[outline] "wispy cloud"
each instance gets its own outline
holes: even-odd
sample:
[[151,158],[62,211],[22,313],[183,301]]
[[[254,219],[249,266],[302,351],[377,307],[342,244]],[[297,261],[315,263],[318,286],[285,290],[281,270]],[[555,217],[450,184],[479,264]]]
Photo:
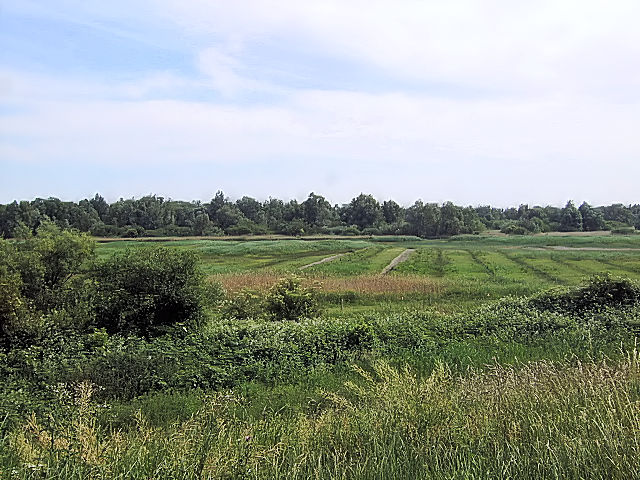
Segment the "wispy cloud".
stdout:
[[[4,179],[14,185],[25,181],[38,164],[65,164],[81,177],[80,165],[120,169],[151,168],[169,172],[196,167],[200,173],[182,194],[190,198],[189,187],[199,191],[213,181],[283,196],[324,188],[341,199],[368,188],[382,196],[477,202],[561,201],[571,196],[595,201],[632,200],[636,190],[627,179],[640,176],[640,142],[634,129],[640,119],[640,32],[633,23],[640,11],[638,2],[559,1],[517,2],[336,1],[310,2],[253,0],[224,2],[170,0],[96,3],[67,0],[55,9],[43,2],[29,1],[6,10],[18,22],[48,20],[100,30],[108,39],[91,45],[98,59],[108,45],[109,35],[149,47],[127,60],[125,47],[118,69],[97,66],[88,71],[65,68],[53,45],[38,44],[39,52],[51,52],[51,62],[36,71],[14,61],[0,65],[0,162],[25,165],[20,178]],[[168,48],[183,60],[174,66],[152,60]],[[270,179],[268,185],[248,180],[243,167]],[[148,193],[154,185],[144,185],[128,194]],[[16,29],[14,45],[38,40],[20,38]],[[149,61],[137,62],[145,51]],[[335,75],[339,65],[344,77]]]

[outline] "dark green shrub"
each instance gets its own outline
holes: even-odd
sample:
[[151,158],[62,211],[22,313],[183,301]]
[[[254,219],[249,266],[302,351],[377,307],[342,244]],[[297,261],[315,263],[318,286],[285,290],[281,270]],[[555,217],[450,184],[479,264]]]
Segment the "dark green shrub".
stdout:
[[636,227],[630,226],[626,226],[622,227],[619,227],[611,229],[611,233],[613,234],[630,235],[638,233],[635,228]]
[[18,275],[0,271],[0,338],[3,343],[13,343],[20,339],[31,338],[37,335],[41,328],[40,316],[35,312],[30,303],[21,293],[22,282]]
[[627,278],[618,278],[608,275],[598,275],[590,278],[585,285],[566,290],[545,293],[533,298],[530,303],[533,307],[544,310],[554,311],[571,314],[608,308],[619,308],[631,306],[640,303],[640,285],[636,282]]
[[332,235],[351,236],[356,236],[361,235],[360,230],[355,226],[337,226],[333,227],[326,228],[327,233]]
[[200,325],[203,315],[203,301],[204,287],[203,278],[198,268],[196,256],[190,252],[181,252],[162,247],[155,247],[126,251],[96,265],[94,276],[97,285],[96,324],[111,333],[139,333],[145,335],[155,335],[176,324]]
[[87,235],[72,231],[63,231],[53,224],[48,222],[39,227],[35,236],[28,231],[18,240],[11,242],[0,239],[0,339],[5,343],[10,343],[20,340],[25,344],[35,340],[43,335],[45,325],[60,322],[60,326],[81,328],[91,322],[91,314],[90,301],[92,285],[86,282],[83,275],[84,267],[94,255],[94,243]]
[[103,222],[98,222],[90,227],[89,233],[93,236],[102,237],[111,237],[122,236],[124,229],[113,225],[104,224]]
[[143,227],[139,226],[134,226],[136,227],[130,227],[125,230],[122,234],[122,237],[129,238],[135,238],[145,236],[145,230]]
[[520,225],[515,222],[511,222],[502,227],[501,232],[506,234],[515,235],[526,235],[530,233],[524,226]]

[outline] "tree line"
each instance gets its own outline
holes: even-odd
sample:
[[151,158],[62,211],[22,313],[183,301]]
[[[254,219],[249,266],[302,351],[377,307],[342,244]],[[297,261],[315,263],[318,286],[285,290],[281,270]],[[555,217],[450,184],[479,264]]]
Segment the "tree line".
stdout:
[[570,200],[564,207],[523,205],[504,209],[490,206],[464,207],[448,202],[443,204],[425,203],[419,200],[409,207],[404,207],[392,200],[379,201],[371,195],[362,193],[344,205],[333,205],[323,196],[312,193],[302,202],[272,198],[262,202],[248,196],[232,201],[219,190],[210,202],[173,200],[154,195],[108,202],[100,195],[74,202],[51,198],[0,204],[0,235],[5,238],[17,237],[21,231],[35,232],[42,223],[51,222],[63,229],[72,228],[101,237],[253,235],[272,233],[290,235],[323,234],[348,235],[414,235],[422,237],[443,237],[461,234],[479,233],[485,230],[498,230],[510,234],[524,234],[555,231],[585,231],[612,230],[624,233],[640,228],[640,205],[615,204],[595,207],[584,202],[578,207]]

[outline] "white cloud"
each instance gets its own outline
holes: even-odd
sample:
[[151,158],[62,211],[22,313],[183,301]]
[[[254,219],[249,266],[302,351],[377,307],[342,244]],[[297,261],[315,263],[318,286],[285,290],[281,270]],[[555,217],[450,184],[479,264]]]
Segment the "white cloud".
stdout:
[[[85,84],[85,92],[96,92],[96,98],[76,98],[69,90],[52,88],[65,82],[60,79],[27,77],[25,81],[14,73],[14,80],[24,88],[21,95],[24,112],[2,117],[0,128],[9,140],[4,142],[14,158],[27,161],[73,159],[84,162],[135,163],[207,162],[212,163],[270,161],[275,158],[302,158],[313,156],[409,166],[427,162],[491,159],[504,165],[550,161],[612,162],[622,164],[640,156],[640,143],[634,133],[638,112],[634,105],[599,103],[577,105],[564,98],[544,101],[528,99],[490,100],[442,99],[416,94],[374,94],[340,91],[291,91],[283,101],[271,106],[222,104],[173,100],[138,100],[136,95],[158,84],[181,85],[180,79],[142,80],[140,86]],[[102,92],[133,91],[134,96],[110,101],[100,99]],[[30,140],[12,143],[11,138]],[[31,92],[40,92],[40,96],[30,97]]]
[[[242,39],[247,44],[271,37],[374,66],[405,78],[520,92],[565,92],[577,89],[602,92],[602,88],[589,88],[595,83],[619,82],[620,77],[633,78],[629,87],[638,88],[640,31],[636,27],[636,20],[640,14],[640,3],[626,0],[613,2],[576,0],[530,2],[461,0],[448,2],[408,0],[402,1],[350,1],[332,0],[317,2],[250,0],[230,3],[195,0],[188,2],[164,0],[162,9],[188,32],[224,38]],[[621,61],[605,61],[610,55]]]
[[119,78],[109,79],[97,72],[92,76],[86,77],[61,74],[57,75],[45,75],[0,68],[0,100],[3,104],[18,107],[36,107],[42,102],[56,101],[61,102],[80,103],[84,101],[127,99],[138,100],[156,96],[171,97],[191,90],[206,88],[207,84],[203,80],[184,77],[171,72],[164,71],[123,75]]
[[248,91],[266,91],[275,92],[280,90],[267,82],[257,80],[248,76],[243,70],[246,70],[242,62],[237,58],[228,53],[224,53],[220,48],[214,47],[209,47],[199,52],[198,57],[198,66],[200,70],[208,79],[207,84],[213,89],[226,97],[233,97]]
[[[47,161],[125,167],[131,165],[166,166],[170,165],[223,167],[302,163],[300,168],[265,186],[266,194],[285,196],[312,189],[341,199],[339,191],[350,195],[368,189],[382,197],[391,196],[406,202],[421,196],[427,200],[532,201],[547,194],[557,203],[571,196],[606,202],[619,191],[636,192],[630,179],[640,176],[640,142],[635,131],[640,118],[640,32],[634,24],[640,12],[640,2],[561,1],[523,2],[503,1],[326,1],[314,2],[253,0],[230,2],[160,0],[152,3],[134,2],[125,17],[130,21],[133,12],[144,17],[145,27],[173,24],[187,40],[198,76],[168,72],[136,72],[114,80],[63,75],[37,75],[9,69],[0,72],[0,101],[17,111],[0,116],[0,157],[34,166]],[[302,83],[295,88],[265,81],[264,66],[256,67],[248,52],[264,43],[278,46],[284,56],[289,46],[312,56],[320,53],[400,80],[386,83],[382,93],[314,89]],[[78,2],[66,2],[79,8],[75,13],[81,23],[94,17],[117,19],[117,7],[89,11]],[[200,100],[187,92],[221,93],[224,101]],[[260,103],[247,100],[255,92],[270,98]],[[466,89],[479,92],[473,95],[458,95]],[[247,178],[231,179],[237,186]],[[257,188],[262,178],[249,184]]]

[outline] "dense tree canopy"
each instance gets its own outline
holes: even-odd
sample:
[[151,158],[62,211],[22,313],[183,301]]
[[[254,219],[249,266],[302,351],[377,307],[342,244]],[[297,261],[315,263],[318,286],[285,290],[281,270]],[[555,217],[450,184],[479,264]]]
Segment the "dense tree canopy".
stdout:
[[582,216],[579,210],[577,209],[572,201],[568,201],[565,207],[562,211],[560,225],[560,230],[566,232],[581,231],[583,226],[582,221]]
[[245,235],[271,233],[292,235],[321,234],[355,235],[360,234],[410,234],[425,237],[438,237],[474,233],[487,229],[500,229],[506,233],[534,233],[552,231],[587,231],[640,228],[640,205],[615,205],[594,207],[584,201],[578,209],[571,200],[562,208],[551,206],[530,206],[526,204],[504,209],[489,206],[465,207],[449,202],[443,204],[425,203],[419,200],[409,207],[403,207],[391,199],[381,203],[370,194],[362,193],[344,205],[333,205],[323,196],[312,192],[304,202],[271,198],[263,202],[246,195],[233,202],[219,190],[209,203],[177,201],[150,194],[138,199],[120,199],[110,204],[100,195],[77,202],[67,202],[54,198],[40,198],[0,205],[0,236],[7,238],[16,236],[20,230],[35,232],[41,224],[49,222],[62,229],[72,228],[98,236],[136,237],[141,236],[176,236]]

